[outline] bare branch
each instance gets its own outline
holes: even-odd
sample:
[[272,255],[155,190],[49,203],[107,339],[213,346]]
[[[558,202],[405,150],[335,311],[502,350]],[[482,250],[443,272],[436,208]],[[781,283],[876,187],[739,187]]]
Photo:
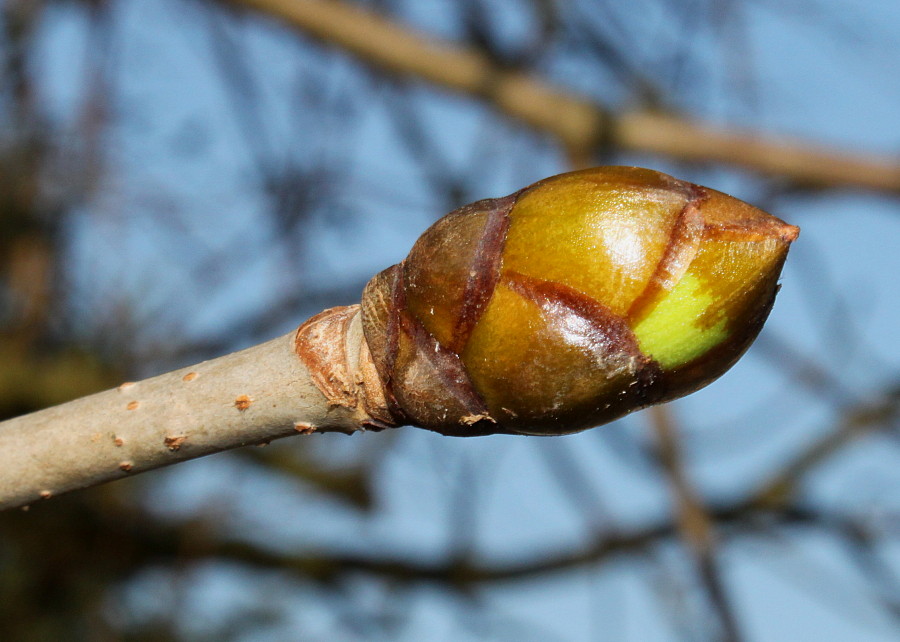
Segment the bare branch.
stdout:
[[648,412],[659,445],[659,461],[666,475],[669,487],[673,493],[677,511],[676,522],[679,534],[693,555],[699,577],[722,626],[723,639],[729,642],[736,642],[742,638],[717,562],[715,534],[712,521],[691,486],[684,469],[676,427],[667,407],[653,407]]
[[368,10],[336,0],[225,0],[230,4],[263,13],[328,44],[335,45],[388,72],[421,78],[444,88],[483,99],[501,112],[557,138],[572,158],[581,159],[602,144],[614,145],[628,151],[661,154],[688,161],[719,162],[740,166],[800,183],[818,186],[851,186],[900,193],[900,164],[893,158],[856,155],[783,139],[770,139],[754,132],[725,129],[654,111],[629,111],[613,114],[605,107],[554,86],[532,75],[499,67],[484,52],[422,35]]
[[[295,332],[242,351],[104,392],[0,423],[0,452],[8,453],[0,472],[0,508],[10,508],[77,489],[243,445],[263,443],[286,436],[322,431],[352,432],[376,423],[367,412],[365,392],[356,384],[363,380],[365,351],[356,306],[334,309],[347,311],[349,328],[336,339],[344,343],[333,365],[347,369],[342,381],[330,380],[347,399],[340,402],[321,391],[316,378],[323,376],[308,367],[295,350]],[[333,337],[318,336],[322,343],[329,343]]]
[[849,409],[837,426],[799,453],[785,464],[775,473],[753,494],[751,503],[758,506],[778,506],[791,499],[796,492],[800,480],[809,472],[833,456],[843,451],[846,446],[853,441],[871,433],[883,426],[896,422],[900,416],[900,386],[895,384],[875,400],[862,403]]
[[[550,573],[564,572],[604,562],[619,556],[641,554],[648,548],[678,537],[677,525],[667,518],[624,532],[601,533],[583,549],[557,551],[505,562],[498,562],[465,556],[433,561],[410,560],[390,554],[375,556],[341,552],[291,555],[264,550],[250,543],[231,541],[208,542],[187,550],[177,542],[168,542],[168,526],[158,526],[163,536],[158,541],[157,553],[162,557],[169,555],[176,556],[180,562],[224,557],[260,568],[284,570],[326,583],[348,572],[358,572],[399,582],[431,582],[462,590],[478,585],[526,580]],[[710,511],[710,518],[717,523],[734,530],[734,537],[765,535],[770,527],[799,528],[833,526],[831,520],[798,506],[776,511],[756,510],[743,505],[714,507]],[[759,532],[761,521],[766,526]]]

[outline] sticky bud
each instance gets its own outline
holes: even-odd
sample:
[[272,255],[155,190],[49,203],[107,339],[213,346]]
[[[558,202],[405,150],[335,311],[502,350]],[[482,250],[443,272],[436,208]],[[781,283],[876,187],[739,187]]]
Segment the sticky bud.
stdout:
[[415,244],[406,260],[376,275],[367,285],[362,300],[363,331],[396,424],[409,423],[450,435],[571,433],[610,421],[635,410],[686,395],[710,383],[732,366],[756,337],[773,305],[780,271],[799,229],[728,195],[650,170],[630,167],[603,167],[563,174],[543,180],[506,197],[479,201],[455,210],[432,225]]

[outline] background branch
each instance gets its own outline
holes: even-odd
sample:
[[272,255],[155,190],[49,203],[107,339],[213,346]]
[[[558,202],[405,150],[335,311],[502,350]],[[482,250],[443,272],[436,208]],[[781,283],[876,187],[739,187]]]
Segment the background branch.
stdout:
[[674,500],[676,516],[675,520],[680,538],[693,556],[699,578],[722,627],[722,639],[731,642],[737,642],[742,639],[717,559],[715,527],[700,499],[696,495],[687,476],[682,456],[677,430],[669,407],[659,406],[647,410],[657,441],[659,462]]
[[567,151],[574,165],[584,165],[587,156],[609,145],[627,151],[660,154],[687,161],[727,163],[809,186],[830,187],[859,187],[900,193],[900,164],[895,159],[856,155],[779,138],[769,138],[757,133],[718,128],[670,114],[642,110],[617,112],[561,89],[537,77],[498,66],[490,57],[475,49],[428,37],[368,10],[337,0],[222,0],[233,5],[263,13],[328,44],[341,47],[366,62],[391,73],[416,77],[444,88],[482,99],[503,113],[557,138]]

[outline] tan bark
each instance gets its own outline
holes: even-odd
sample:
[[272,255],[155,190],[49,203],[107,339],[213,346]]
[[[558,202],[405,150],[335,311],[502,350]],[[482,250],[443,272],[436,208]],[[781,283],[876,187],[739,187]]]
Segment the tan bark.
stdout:
[[330,364],[344,372],[344,398],[334,399],[313,381],[329,373],[313,372],[296,351],[298,333],[292,333],[239,352],[134,383],[125,383],[116,388],[0,423],[0,509],[14,507],[66,492],[243,445],[263,443],[286,436],[328,431],[352,432],[385,425],[369,415],[373,395],[364,394],[367,353],[356,311],[358,306],[333,309],[346,315],[347,325],[337,333],[317,333],[318,347],[331,349],[333,343],[339,342],[339,359]]

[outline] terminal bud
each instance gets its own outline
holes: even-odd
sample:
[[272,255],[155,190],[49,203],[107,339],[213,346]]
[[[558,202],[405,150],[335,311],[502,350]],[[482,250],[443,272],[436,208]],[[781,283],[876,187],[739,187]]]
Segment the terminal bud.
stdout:
[[757,336],[773,304],[783,263],[799,229],[731,196],[651,170],[629,167],[600,167],[553,176],[503,198],[483,200],[457,209],[436,222],[420,237],[405,260],[375,276],[366,287],[362,302],[363,330],[394,421],[459,436],[499,433],[548,435],[572,433],[613,420],[635,410],[683,396],[710,383],[732,366]]

